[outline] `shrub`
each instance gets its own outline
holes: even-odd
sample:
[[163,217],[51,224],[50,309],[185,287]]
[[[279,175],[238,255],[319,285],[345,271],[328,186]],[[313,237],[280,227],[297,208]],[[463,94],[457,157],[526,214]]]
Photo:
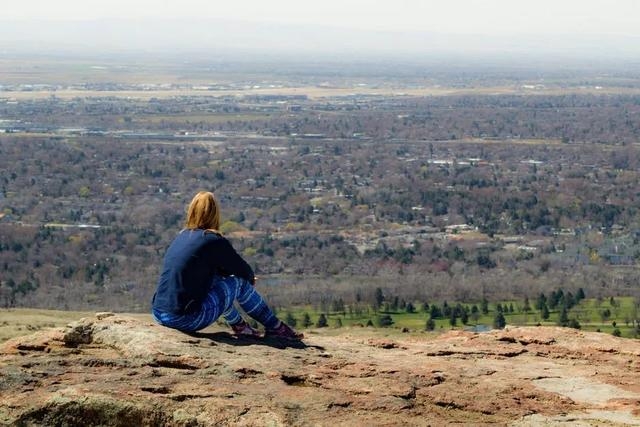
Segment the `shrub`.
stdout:
[[391,326],[394,322],[391,316],[387,314],[385,314],[378,317],[377,322],[379,327],[386,327]]

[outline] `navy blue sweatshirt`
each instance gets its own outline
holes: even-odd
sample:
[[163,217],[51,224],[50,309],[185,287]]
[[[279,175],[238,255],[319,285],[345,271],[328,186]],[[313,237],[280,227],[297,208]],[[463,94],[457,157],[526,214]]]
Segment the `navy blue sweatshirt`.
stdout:
[[168,248],[164,258],[162,271],[153,300],[153,308],[165,312],[176,314],[190,313],[199,309],[207,294],[215,275],[233,275],[255,283],[254,272],[246,262],[235,250],[227,239],[213,232],[200,229],[192,230],[186,229],[181,231]]

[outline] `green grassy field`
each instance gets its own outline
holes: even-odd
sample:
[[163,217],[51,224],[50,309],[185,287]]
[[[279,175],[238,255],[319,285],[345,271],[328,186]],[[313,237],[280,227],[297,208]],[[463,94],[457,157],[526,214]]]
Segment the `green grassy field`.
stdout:
[[[360,306],[360,311],[351,309],[346,305],[344,312],[324,310],[327,327],[318,328],[318,321],[323,311],[311,306],[302,306],[278,310],[278,316],[283,320],[294,317],[297,329],[311,331],[321,329],[326,333],[340,333],[340,328],[353,327],[369,330],[385,331],[391,336],[404,330],[413,333],[425,333],[429,312],[425,312],[420,303],[414,303],[416,311],[410,314],[405,310],[383,310],[375,311],[370,307]],[[638,314],[632,297],[620,297],[613,300],[607,299],[600,301],[593,299],[585,299],[568,311],[568,318],[577,320],[582,330],[612,334],[617,329],[623,338],[640,338],[639,334],[632,321]],[[37,330],[63,326],[82,317],[94,316],[95,312],[84,312],[17,308],[0,310],[0,343],[17,336],[30,334]],[[505,301],[498,303],[504,307],[513,306],[514,312],[504,312],[506,325],[527,326],[557,326],[560,314],[560,309],[551,310],[549,319],[543,320],[539,311],[534,308],[526,313],[519,311],[523,301]],[[491,303],[487,314],[470,315],[466,326],[459,318],[453,326],[448,318],[436,318],[433,333],[456,329],[472,329],[480,325],[480,330],[493,327],[497,304]],[[126,314],[147,321],[152,321],[150,314],[140,313]],[[393,323],[388,326],[380,326],[380,318],[385,315],[390,316]],[[302,322],[306,313],[309,317],[309,326],[305,327]],[[442,302],[433,302],[441,308]],[[456,303],[448,303],[452,308]],[[470,308],[472,304],[464,304]],[[602,314],[608,310],[608,315]]]
[[[599,331],[605,333],[613,333],[616,328],[620,331],[620,336],[630,338],[636,338],[640,337],[633,325],[632,319],[638,315],[634,313],[634,302],[632,297],[621,297],[613,299],[613,304],[607,299],[599,302],[595,299],[586,299],[568,311],[568,318],[577,320],[582,330],[589,331]],[[410,314],[405,310],[381,310],[377,312],[370,308],[364,309],[362,314],[350,313],[347,306],[344,312],[326,311],[327,328],[335,328],[349,326],[364,326],[373,324],[373,327],[379,327],[379,320],[382,315],[390,315],[393,323],[389,328],[400,329],[404,328],[415,331],[425,331],[430,312],[423,311],[421,303],[414,303],[416,311]],[[542,319],[541,312],[532,307],[534,303],[530,302],[532,309],[526,313],[519,311],[523,301],[504,301],[499,303],[502,307],[514,307],[513,313],[505,311],[504,316],[507,325],[524,326],[557,326],[561,312],[560,307],[550,311],[548,320]],[[488,305],[489,312],[485,314],[479,313],[477,317],[470,315],[466,326],[458,317],[456,324],[452,326],[449,318],[436,318],[434,331],[469,328],[480,326],[492,327],[496,313],[497,303]],[[313,328],[317,325],[321,312],[313,307],[308,306],[279,310],[278,314],[280,318],[285,319],[290,315],[296,320],[296,327],[302,329],[304,314],[308,314]],[[608,310],[609,316],[601,314]],[[472,304],[462,304],[470,308]],[[451,308],[456,304],[449,302]],[[434,302],[441,307],[442,303]]]

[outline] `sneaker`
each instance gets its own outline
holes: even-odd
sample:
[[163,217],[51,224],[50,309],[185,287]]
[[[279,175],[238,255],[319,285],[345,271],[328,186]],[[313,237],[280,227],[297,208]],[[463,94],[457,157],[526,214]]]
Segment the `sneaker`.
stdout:
[[242,320],[242,321],[236,324],[230,325],[235,335],[239,337],[247,337],[258,338],[262,336],[259,331],[251,327],[246,321]]
[[282,321],[279,326],[273,329],[267,329],[265,332],[265,337],[270,337],[289,340],[300,340],[304,337],[303,333],[297,332]]

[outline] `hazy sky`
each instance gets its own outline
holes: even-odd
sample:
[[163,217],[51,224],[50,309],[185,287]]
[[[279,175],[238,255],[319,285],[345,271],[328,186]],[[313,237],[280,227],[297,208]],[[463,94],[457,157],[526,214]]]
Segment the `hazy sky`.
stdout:
[[[524,50],[551,48],[588,51],[590,46],[603,51],[617,50],[628,55],[640,54],[640,0],[424,0],[315,0],[233,0],[229,1],[195,0],[168,1],[164,0],[8,0],[2,2],[0,44],[30,43],[78,45],[91,44],[113,48],[155,47],[168,44],[194,47],[247,47],[289,50],[310,48],[328,51],[332,49],[392,50],[401,45],[408,51],[433,48],[439,50],[466,48],[472,50],[501,49],[519,44]],[[169,29],[164,26],[168,19],[179,23]]]

